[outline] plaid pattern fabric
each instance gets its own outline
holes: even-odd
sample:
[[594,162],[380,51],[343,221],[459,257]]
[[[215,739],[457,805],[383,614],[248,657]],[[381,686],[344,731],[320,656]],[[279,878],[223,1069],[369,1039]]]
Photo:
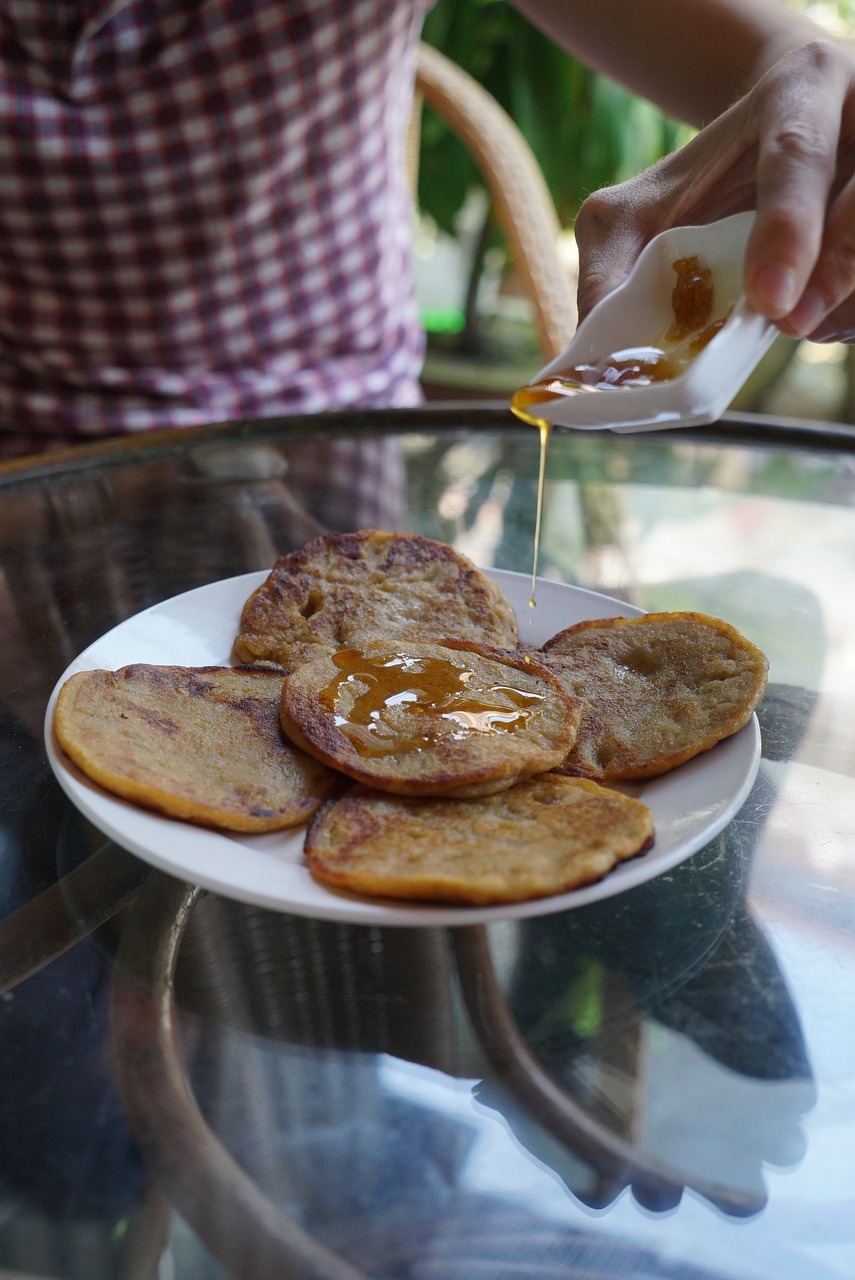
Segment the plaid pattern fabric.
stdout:
[[357,405],[397,405],[417,402],[422,345],[409,265],[412,211],[403,155],[423,0],[0,0],[0,431],[7,433],[5,454],[37,450],[59,440]]
[[288,447],[284,482],[297,499],[318,521],[319,531],[336,532],[362,528],[398,529],[406,527],[407,513],[405,462],[399,441],[393,438],[381,439],[368,438],[302,442]]

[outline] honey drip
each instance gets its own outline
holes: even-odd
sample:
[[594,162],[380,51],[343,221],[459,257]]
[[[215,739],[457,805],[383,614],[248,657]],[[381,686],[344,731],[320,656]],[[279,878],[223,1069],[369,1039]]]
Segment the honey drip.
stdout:
[[[511,403],[511,409],[520,420],[537,428],[540,438],[540,449],[535,520],[535,531],[529,608],[536,608],[536,588],[540,549],[547,456],[552,424],[545,420],[528,413],[526,407],[527,401],[525,393],[535,388],[522,388],[514,394]],[[543,403],[543,397],[535,395],[531,402]]]
[[536,606],[536,584],[540,550],[546,463],[551,424],[531,410],[538,406],[576,394],[646,386],[672,380],[684,372],[698,354],[722,328],[728,316],[710,322],[713,299],[712,273],[695,255],[674,261],[673,268],[677,276],[671,299],[674,318],[659,345],[623,349],[593,361],[571,366],[557,374],[519,389],[512,395],[510,408],[518,419],[537,428],[540,435],[540,451],[530,607]]
[[[432,746],[438,736],[429,719],[453,723],[452,738],[461,739],[472,733],[512,732],[526,724],[537,712],[543,697],[502,683],[474,692],[469,689],[475,673],[443,659],[430,656],[416,657],[399,651],[368,655],[358,649],[346,649],[332,655],[339,674],[320,692],[320,703],[334,714],[335,722],[360,755],[377,757],[421,750]],[[401,713],[414,714],[412,732],[400,732]]]
[[713,297],[712,273],[708,267],[702,266],[697,255],[676,260],[672,265],[677,277],[671,297],[674,319],[665,337],[668,342],[676,344],[707,326],[712,313]]

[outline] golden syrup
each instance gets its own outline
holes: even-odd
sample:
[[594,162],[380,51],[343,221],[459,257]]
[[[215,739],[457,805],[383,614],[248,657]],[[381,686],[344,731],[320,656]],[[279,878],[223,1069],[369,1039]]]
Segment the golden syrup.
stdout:
[[[346,735],[361,756],[382,756],[421,750],[434,744],[435,736],[425,724],[425,715],[453,723],[452,738],[462,738],[471,733],[512,732],[524,726],[538,710],[542,696],[505,684],[495,684],[474,694],[469,687],[475,673],[436,656],[415,656],[399,651],[367,654],[359,649],[346,649],[334,654],[332,660],[338,671],[334,679],[320,692],[320,704],[333,713],[337,727]],[[411,736],[388,724],[387,713],[397,708],[421,713]]]
[[712,313],[713,297],[712,271],[707,267],[702,266],[697,256],[693,255],[673,261],[673,269],[677,276],[671,299],[674,318],[665,338],[668,342],[676,344],[707,326]]
[[729,310],[726,315],[708,325],[702,330],[691,338],[687,345],[687,349],[691,358],[697,355],[723,327],[730,314]]
[[619,387],[638,387],[672,379],[688,364],[694,352],[679,362],[673,354],[654,347],[643,347],[617,352],[597,362],[574,365],[557,375],[519,389],[512,395],[510,407],[513,413],[522,421],[537,428],[540,436],[540,450],[530,606],[536,607],[536,584],[540,553],[547,454],[552,424],[534,412],[536,406],[580,393],[607,390]]
[[542,524],[547,454],[552,427],[551,423],[528,412],[527,406],[534,403],[541,404],[546,399],[560,398],[561,393],[552,393],[547,390],[546,395],[538,393],[538,386],[534,386],[518,389],[511,398],[511,410],[521,421],[536,428],[540,437],[540,452],[537,490],[531,590],[529,602],[530,609],[536,607],[536,585],[539,560]]
[[519,410],[580,394],[630,387],[641,387],[672,380],[686,368],[699,349],[667,351],[659,347],[638,347],[618,351],[596,361],[577,364],[555,375],[529,385],[514,393],[511,403],[511,409],[521,417]]
[[538,472],[534,542],[531,584],[531,592],[528,604],[531,609],[536,608],[536,588],[542,530],[546,467],[548,447],[551,436],[552,425],[544,420],[538,420],[538,426],[540,441],[539,467]]
[[676,260],[672,265],[677,277],[671,297],[674,318],[660,345],[629,348],[614,352],[594,361],[576,364],[556,374],[519,389],[511,397],[510,408],[517,418],[539,430],[540,448],[530,608],[536,606],[536,583],[540,552],[547,453],[552,424],[536,413],[537,406],[578,394],[647,386],[672,380],[682,374],[698,354],[722,328],[728,315],[709,323],[713,300],[712,272],[694,256]]

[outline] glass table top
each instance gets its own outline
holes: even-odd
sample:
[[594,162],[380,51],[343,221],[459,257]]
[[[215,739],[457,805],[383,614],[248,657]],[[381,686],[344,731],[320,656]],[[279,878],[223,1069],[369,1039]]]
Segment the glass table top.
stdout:
[[855,1264],[855,924],[855,432],[784,421],[730,418],[713,428],[632,436],[555,432],[549,451],[540,575],[606,593],[643,610],[695,610],[728,619],[770,656],[769,690],[759,712],[764,753],[755,785],[736,818],[709,844],[669,872],[615,897],[568,911],[493,924],[405,929],[298,918],[203,892],[152,869],[85,823],[58,787],[46,760],[41,726],[50,690],[73,657],[113,626],[185,590],[261,569],[319,532],[371,527],[409,529],[452,544],[481,566],[532,572],[538,437],[496,406],[462,405],[240,424],[97,445],[0,468],[0,753],[0,987],[0,1273],[67,1278],[274,1276],[413,1278],[544,1276],[702,1280],[850,1280]]

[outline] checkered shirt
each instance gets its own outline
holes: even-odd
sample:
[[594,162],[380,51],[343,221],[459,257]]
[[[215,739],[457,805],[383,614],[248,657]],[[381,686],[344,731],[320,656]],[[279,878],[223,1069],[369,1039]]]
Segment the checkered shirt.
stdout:
[[124,432],[361,405],[400,405],[417,402],[423,343],[413,294],[410,254],[412,212],[403,153],[424,0],[0,0],[0,427],[10,452],[36,451],[53,442]]

